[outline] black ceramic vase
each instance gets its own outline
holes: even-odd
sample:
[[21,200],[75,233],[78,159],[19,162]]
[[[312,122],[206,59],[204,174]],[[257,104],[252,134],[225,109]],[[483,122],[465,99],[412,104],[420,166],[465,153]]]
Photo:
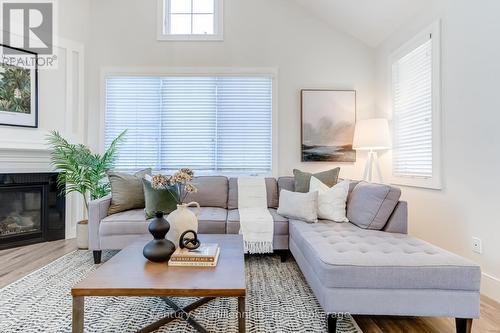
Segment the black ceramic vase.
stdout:
[[168,261],[175,250],[175,246],[170,240],[164,239],[170,228],[170,224],[163,216],[165,215],[160,211],[155,214],[156,217],[151,219],[148,228],[150,233],[153,235],[154,239],[146,244],[143,250],[143,255],[149,260],[153,262],[164,262]]

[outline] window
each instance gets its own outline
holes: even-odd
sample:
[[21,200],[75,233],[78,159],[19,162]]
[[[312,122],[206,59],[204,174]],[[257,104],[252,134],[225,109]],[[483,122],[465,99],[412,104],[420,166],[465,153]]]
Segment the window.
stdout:
[[157,170],[173,170],[183,167],[189,167],[198,171],[223,173],[266,174],[272,172],[272,76],[212,77],[175,76],[159,77],[129,76],[111,76],[106,79],[105,142],[106,148],[121,131],[128,130],[125,143],[121,146],[115,165],[116,169],[133,170],[151,167]]
[[158,39],[163,40],[222,40],[222,0],[159,0],[159,18]]
[[393,124],[394,135],[392,168],[393,182],[404,185],[434,188],[441,188],[440,177],[440,109],[439,94],[440,90],[439,65],[439,26],[437,24],[423,32],[394,55],[392,61],[392,90]]

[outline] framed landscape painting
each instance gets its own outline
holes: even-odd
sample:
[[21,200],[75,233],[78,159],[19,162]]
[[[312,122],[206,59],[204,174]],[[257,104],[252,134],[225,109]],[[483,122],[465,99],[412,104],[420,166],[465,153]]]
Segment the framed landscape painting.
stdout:
[[356,92],[353,90],[313,90],[305,89],[301,91],[301,117],[302,121],[301,136],[301,153],[303,162],[314,162],[318,161],[327,162],[355,162],[356,158],[356,151],[352,149],[353,138],[356,119]]
[[32,52],[0,44],[0,125],[31,127],[37,128],[38,124],[38,82],[37,59],[37,54]]

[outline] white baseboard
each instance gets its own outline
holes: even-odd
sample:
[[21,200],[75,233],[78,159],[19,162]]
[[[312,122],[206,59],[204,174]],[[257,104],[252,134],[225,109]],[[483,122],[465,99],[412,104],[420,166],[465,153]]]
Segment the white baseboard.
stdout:
[[500,303],[500,279],[496,277],[489,274],[483,272],[482,274],[481,289],[481,293],[486,296]]

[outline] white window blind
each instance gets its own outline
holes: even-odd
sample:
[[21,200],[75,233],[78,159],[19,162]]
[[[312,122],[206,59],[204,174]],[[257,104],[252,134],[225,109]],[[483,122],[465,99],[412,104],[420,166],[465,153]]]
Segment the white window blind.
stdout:
[[217,168],[223,170],[271,170],[272,150],[272,115],[270,111],[272,107],[271,82],[269,78],[254,77],[250,78],[225,77],[218,79],[217,92],[217,158]]
[[394,135],[393,160],[393,176],[400,177],[433,178],[433,118],[432,55],[432,40],[430,38],[417,47],[394,62],[392,66],[392,75]]
[[161,79],[161,103],[162,107],[161,114],[161,165],[161,169],[174,169],[186,166],[199,170],[215,170],[216,128],[217,113],[216,102],[216,78],[206,77],[171,77]]
[[136,170],[151,167],[156,169],[160,167],[159,163],[161,126],[158,126],[161,116],[160,79],[151,77],[115,77],[107,79],[106,85],[106,109],[105,144],[106,150],[111,143],[123,130],[127,129],[126,142],[120,146],[120,152],[116,161],[115,165],[121,169]]
[[134,170],[151,167],[157,170],[172,170],[185,167],[213,172],[270,173],[272,166],[272,78],[267,76],[207,77],[178,76],[174,77],[139,77],[113,76],[106,79],[106,108],[105,143],[106,149],[113,139],[124,129],[128,129],[126,142],[120,147],[115,169]]

